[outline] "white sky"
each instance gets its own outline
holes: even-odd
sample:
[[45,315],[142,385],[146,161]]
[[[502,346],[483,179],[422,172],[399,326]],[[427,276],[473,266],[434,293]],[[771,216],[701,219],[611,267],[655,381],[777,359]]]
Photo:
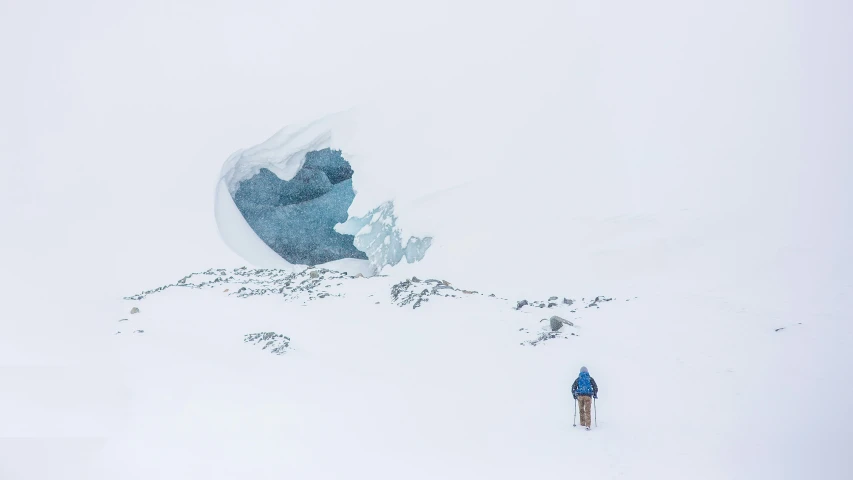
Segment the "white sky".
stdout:
[[[711,206],[795,219],[778,227],[840,255],[850,236],[851,139],[848,133],[853,118],[850,2],[745,1],[555,2],[216,2],[145,1],[3,2],[0,8],[0,50],[4,72],[0,80],[0,154],[4,168],[0,188],[8,226],[3,248],[17,261],[78,265],[94,258],[102,275],[125,277],[124,272],[154,270],[165,276],[227,260],[212,217],[212,193],[222,161],[236,149],[257,144],[283,126],[357,106],[373,106],[382,114],[373,131],[387,126],[389,147],[411,149],[411,154],[372,159],[400,178],[418,176],[413,196],[487,177],[510,189],[515,181],[560,194],[530,200],[531,204],[564,201],[577,210],[616,212]],[[565,178],[602,178],[608,181],[564,187]],[[194,247],[177,247],[175,238]]]

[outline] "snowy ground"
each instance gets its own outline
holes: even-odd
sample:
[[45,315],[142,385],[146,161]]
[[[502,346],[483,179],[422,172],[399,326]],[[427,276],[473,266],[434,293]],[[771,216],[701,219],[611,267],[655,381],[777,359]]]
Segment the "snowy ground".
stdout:
[[[111,345],[126,393],[126,403],[110,425],[109,436],[91,466],[106,478],[410,478],[564,478],[568,474],[609,478],[840,478],[852,467],[844,453],[851,420],[830,411],[845,412],[837,394],[850,395],[849,386],[832,386],[844,364],[822,363],[851,341],[851,329],[836,332],[835,342],[825,343],[819,359],[812,343],[832,327],[832,318],[779,318],[773,323],[758,322],[742,304],[712,295],[654,294],[651,289],[585,309],[583,302],[541,309],[478,293],[432,298],[416,309],[393,303],[389,291],[396,278],[339,278],[331,271],[314,280],[305,272],[292,282],[334,286],[331,296],[270,294],[239,297],[240,283],[225,283],[207,288],[170,288],[139,300],[117,301],[102,334]],[[589,432],[572,427],[571,381],[580,365],[587,365],[599,384],[598,427]],[[556,313],[576,323],[561,337],[533,346],[519,344],[548,326],[540,320]],[[290,349],[280,356],[243,341],[245,333],[276,332],[290,337]]]
[[[549,287],[485,289],[478,283],[422,275],[406,292],[420,292],[419,285],[446,279],[452,287],[418,306],[393,301],[391,289],[420,268],[414,264],[371,279],[322,271],[318,275],[228,268],[187,272],[119,292],[115,287],[86,288],[103,281],[84,269],[55,270],[21,267],[3,290],[19,294],[8,315],[32,321],[14,323],[16,341],[4,343],[5,392],[0,402],[5,412],[3,478],[50,478],[67,473],[70,478],[305,478],[564,478],[568,473],[609,478],[845,478],[853,467],[846,453],[853,420],[846,410],[853,393],[848,381],[853,328],[849,322],[848,284],[817,283],[825,265],[797,250],[750,243],[750,231],[725,224],[726,236],[705,235],[697,245],[688,224],[658,216],[650,229],[646,222],[570,222],[578,228],[607,229],[610,247],[597,256],[597,239],[578,254],[590,264],[557,262],[558,273],[540,267],[539,277],[557,279],[567,271],[584,272]],[[588,432],[572,427],[571,383],[581,364],[588,366],[601,387],[597,427]],[[247,334],[273,332],[290,337],[289,347],[281,356],[243,340]],[[561,337],[530,346],[554,313],[574,322]],[[483,285],[498,283],[494,276],[531,267],[504,263],[483,275]],[[553,308],[517,307],[518,300],[546,301],[554,295],[560,300]],[[636,237],[660,238],[658,256],[648,259],[649,247]],[[595,308],[582,308],[600,294],[614,299]],[[502,278],[507,285],[524,283],[525,278]],[[623,275],[607,277],[619,265]]]

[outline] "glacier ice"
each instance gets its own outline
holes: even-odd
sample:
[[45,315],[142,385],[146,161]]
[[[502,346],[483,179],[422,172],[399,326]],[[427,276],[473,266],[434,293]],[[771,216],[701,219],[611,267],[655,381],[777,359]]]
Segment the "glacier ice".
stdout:
[[[286,127],[262,144],[234,153],[223,166],[216,198],[216,218],[222,238],[236,253],[257,266],[280,268],[295,265],[325,265],[346,263],[348,271],[374,274],[405,259],[409,264],[423,259],[433,240],[429,237],[404,239],[403,233],[397,224],[393,202],[388,199],[362,216],[349,214],[357,193],[353,167],[340,149],[334,149],[332,131],[341,123],[334,119],[323,119],[307,125]],[[362,197],[359,213],[370,207]],[[374,201],[383,201],[370,188]]]
[[261,239],[284,259],[293,264],[317,265],[346,258],[367,259],[366,254],[354,247],[354,236],[339,233],[334,230],[335,225],[347,219],[347,211],[355,196],[351,179],[353,172],[348,162],[343,159],[340,152],[328,148],[318,151],[306,152],[304,165],[290,181],[281,179],[268,169],[262,168],[259,173],[240,183],[234,195],[234,201],[248,223]]
[[335,228],[338,232],[354,235],[354,245],[361,251],[366,253],[372,269],[376,272],[380,271],[385,265],[396,266],[404,257],[409,264],[422,260],[432,241],[431,237],[411,237],[404,242],[402,233],[396,224],[397,220],[394,211],[393,203],[389,200],[362,217],[352,217],[343,224]]

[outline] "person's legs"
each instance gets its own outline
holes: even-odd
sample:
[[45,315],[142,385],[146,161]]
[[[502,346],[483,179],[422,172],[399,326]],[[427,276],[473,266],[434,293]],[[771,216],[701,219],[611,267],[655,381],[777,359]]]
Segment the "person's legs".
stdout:
[[579,413],[580,421],[580,425],[584,427],[584,410],[583,397],[579,396],[578,396],[576,401],[577,401]]
[[587,427],[591,426],[591,396],[579,396],[580,411],[581,419],[581,425]]

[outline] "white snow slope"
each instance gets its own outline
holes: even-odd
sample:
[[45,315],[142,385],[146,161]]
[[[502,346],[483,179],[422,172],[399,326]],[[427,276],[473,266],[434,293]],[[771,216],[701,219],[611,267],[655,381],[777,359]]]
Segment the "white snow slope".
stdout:
[[[852,414],[851,234],[853,34],[851,5],[832,1],[430,2],[417,6],[382,1],[112,2],[86,0],[0,3],[0,111],[2,299],[0,321],[0,479],[461,478],[851,478]],[[172,288],[132,302],[121,298],[212,268],[234,269],[244,263],[221,238],[214,217],[216,186],[224,160],[240,148],[257,144],[285,125],[301,124],[352,108],[359,121],[332,141],[348,145],[357,192],[353,214],[392,198],[405,234],[435,238],[423,262],[384,270],[388,276],[344,281],[331,296],[302,302],[279,295],[240,297],[231,289]],[[599,309],[551,309],[577,324],[569,338],[522,346],[553,312],[513,308],[515,300],[552,297],[614,297]],[[479,293],[431,300],[415,310],[390,304],[389,286],[409,276],[440,279]],[[584,364],[599,383],[598,426],[588,433],[572,427],[571,381]],[[290,350],[279,356],[243,341],[243,335],[271,331],[291,337]]]

